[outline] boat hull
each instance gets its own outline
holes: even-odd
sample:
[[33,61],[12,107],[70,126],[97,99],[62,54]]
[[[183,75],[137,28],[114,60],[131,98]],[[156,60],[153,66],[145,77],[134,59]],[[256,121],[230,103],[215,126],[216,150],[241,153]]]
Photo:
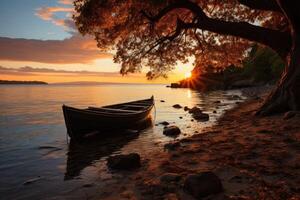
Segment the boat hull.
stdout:
[[[100,134],[104,136],[108,136],[116,130],[128,129],[130,128],[134,129],[144,122],[150,115],[153,106],[153,102],[149,101],[149,105],[145,106],[145,109],[135,112],[112,112],[106,111],[106,112],[95,110],[83,109],[79,109],[63,105],[62,107],[66,125],[68,134],[72,138],[81,138],[91,134]],[[139,102],[135,101],[135,105]],[[121,103],[117,105],[122,105]],[[108,107],[113,107],[113,105]],[[98,109],[105,108],[103,107]],[[131,104],[127,103],[129,105]]]

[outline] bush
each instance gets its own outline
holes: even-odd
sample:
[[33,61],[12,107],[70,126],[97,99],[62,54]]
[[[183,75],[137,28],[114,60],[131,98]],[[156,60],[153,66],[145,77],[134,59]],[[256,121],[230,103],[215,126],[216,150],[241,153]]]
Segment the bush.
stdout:
[[248,57],[244,60],[243,65],[242,75],[244,76],[252,79],[259,82],[274,82],[279,79],[282,72],[284,68],[284,63],[283,61],[274,51],[269,48],[263,47],[258,47],[256,44],[249,53]]

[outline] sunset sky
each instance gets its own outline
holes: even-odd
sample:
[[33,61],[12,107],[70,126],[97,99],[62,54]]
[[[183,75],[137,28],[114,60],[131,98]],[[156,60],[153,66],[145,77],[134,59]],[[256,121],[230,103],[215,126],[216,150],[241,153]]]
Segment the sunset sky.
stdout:
[[49,82],[93,81],[104,82],[128,82],[167,83],[180,80],[192,69],[192,63],[182,65],[178,64],[173,72],[169,74],[169,79],[159,79],[151,82],[147,81],[144,74],[136,74],[123,77],[119,74],[120,65],[112,62],[112,54],[108,52],[102,52],[96,47],[96,43],[91,37],[87,36],[83,37],[77,31],[71,18],[73,10],[72,0],[1,0],[0,13],[0,79],[5,80],[39,80]]

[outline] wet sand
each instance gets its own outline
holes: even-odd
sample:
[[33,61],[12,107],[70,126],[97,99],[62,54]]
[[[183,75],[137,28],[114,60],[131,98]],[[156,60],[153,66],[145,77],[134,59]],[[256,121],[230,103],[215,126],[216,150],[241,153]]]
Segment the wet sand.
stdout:
[[[175,141],[172,150],[167,150],[150,156],[142,158],[142,166],[140,169],[128,172],[113,172],[114,180],[104,188],[93,186],[85,187],[87,198],[94,199],[183,199],[190,200],[195,199],[185,192],[182,186],[185,178],[188,174],[206,171],[212,171],[221,179],[224,189],[223,193],[210,196],[208,199],[289,199],[293,200],[300,199],[300,116],[295,116],[289,119],[284,119],[284,115],[279,115],[268,117],[258,117],[253,115],[263,100],[259,99],[253,100],[249,100],[240,104],[235,108],[227,112],[219,121],[216,125],[206,130],[202,133],[191,137]],[[176,182],[169,181],[165,182],[161,177],[171,173],[180,176],[180,181]]]

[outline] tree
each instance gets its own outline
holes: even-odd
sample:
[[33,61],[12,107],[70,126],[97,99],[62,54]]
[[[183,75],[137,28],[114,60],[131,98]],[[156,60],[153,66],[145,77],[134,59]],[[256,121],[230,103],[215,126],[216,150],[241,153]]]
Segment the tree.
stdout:
[[239,64],[245,55],[245,51],[249,48],[252,41],[271,48],[286,60],[286,67],[276,88],[267,99],[259,111],[261,115],[300,109],[300,95],[298,91],[300,83],[300,2],[288,0],[226,0],[222,1],[216,0],[151,0],[147,1],[133,0],[75,0],[75,7],[76,13],[74,17],[77,27],[81,33],[94,35],[98,43],[98,48],[115,51],[114,61],[121,63],[121,73],[125,74],[140,71],[143,66],[149,68],[148,77],[153,78],[166,75],[178,61],[187,62],[191,56],[195,56],[195,65],[202,66],[212,65],[219,67]]

